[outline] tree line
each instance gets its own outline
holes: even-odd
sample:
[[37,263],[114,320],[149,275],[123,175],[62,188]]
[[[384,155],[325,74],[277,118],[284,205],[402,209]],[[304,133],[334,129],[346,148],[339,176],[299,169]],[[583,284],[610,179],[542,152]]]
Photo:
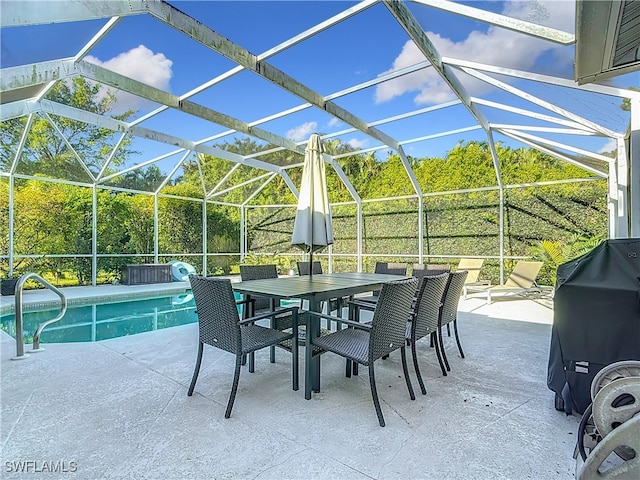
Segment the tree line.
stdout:
[[[14,254],[40,257],[35,264],[33,259],[15,259],[15,271],[40,271],[59,284],[69,281],[84,285],[91,282],[92,262],[93,191],[91,187],[16,177],[14,184]],[[411,198],[382,202],[367,202],[364,208],[365,253],[417,254],[418,237],[424,235],[426,255],[495,255],[498,230],[497,191],[472,192],[424,197],[424,232],[417,232],[417,200]],[[506,190],[505,222],[507,255],[531,255],[543,240],[563,244],[579,238],[605,238],[607,221],[606,180]],[[113,131],[68,119],[34,116],[15,171],[25,175],[90,183],[86,168],[96,175],[104,168],[106,174],[116,172],[128,159],[140,154],[131,148],[131,138],[120,139]],[[260,185],[249,181],[263,172],[244,165],[231,170],[234,164],[224,159],[200,154],[183,163],[182,175],[167,182],[158,201],[158,251],[162,254],[203,254],[203,197],[217,185],[221,191],[233,185],[243,185],[215,198],[230,203],[240,204]],[[118,189],[97,188],[97,254],[118,256],[99,258],[100,281],[116,280],[123,264],[154,260],[154,195],[125,192],[121,188],[153,193],[167,174],[153,165],[115,177],[108,185]],[[409,158],[409,163],[424,193],[429,194],[496,185],[496,175],[488,143],[461,140],[442,158]],[[373,153],[349,155],[353,148],[334,139],[324,142],[326,153],[344,156],[336,160],[364,200],[415,195],[405,168],[398,155],[390,152],[381,162]],[[588,172],[535,150],[497,144],[497,150],[503,181],[506,185],[591,177]],[[239,264],[240,209],[210,203],[206,207],[207,252],[229,253],[208,260],[209,272],[231,273]],[[264,207],[250,209],[248,233],[251,252],[288,252],[295,207]],[[116,97],[101,95],[99,87],[79,78],[68,84],[60,81],[48,95],[53,100],[104,115],[110,115]],[[216,146],[245,156],[267,151],[260,159],[286,168],[295,185],[300,183],[302,155],[241,137]],[[338,204],[333,210],[336,235],[335,253],[356,253],[355,207]],[[27,120],[23,118],[0,123],[0,170],[10,171]],[[282,178],[277,176],[252,199],[255,205],[295,205],[295,198]],[[8,214],[9,180],[0,178],[0,252],[8,252]],[[331,168],[326,169],[331,204],[352,201],[347,188]],[[120,146],[105,167],[105,160],[118,140]],[[127,121],[135,112],[126,112],[114,117]],[[0,268],[6,275],[8,263],[3,259]],[[77,255],[72,258],[51,257],[55,255]],[[137,258],[122,255],[144,254]]]

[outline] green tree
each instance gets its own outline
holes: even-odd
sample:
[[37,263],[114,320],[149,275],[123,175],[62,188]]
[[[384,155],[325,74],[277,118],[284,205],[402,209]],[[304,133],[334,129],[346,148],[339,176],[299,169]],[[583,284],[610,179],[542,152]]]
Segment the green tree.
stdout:
[[[630,100],[627,98],[623,98],[622,103],[620,107],[621,109],[626,111],[630,111],[631,107]],[[627,89],[634,91],[640,91],[640,87],[632,86]]]
[[[98,173],[119,138],[120,134],[105,128],[53,115],[49,115],[73,150],[72,152],[63,138],[45,115],[40,114],[35,117],[28,134],[17,170],[21,173],[33,175],[40,174],[53,178],[62,178],[87,182],[89,178],[73,151],[94,174]],[[100,115],[109,115],[115,104],[115,95],[108,90],[105,94],[100,84],[94,84],[81,77],[76,77],[70,82],[58,81],[45,98],[49,100]],[[16,149],[27,122],[26,117],[0,123],[0,169],[8,171],[16,153]],[[121,143],[111,163],[116,166],[122,163],[135,152],[130,149],[131,139],[127,138]],[[111,117],[120,120],[126,120],[135,113],[130,110]]]

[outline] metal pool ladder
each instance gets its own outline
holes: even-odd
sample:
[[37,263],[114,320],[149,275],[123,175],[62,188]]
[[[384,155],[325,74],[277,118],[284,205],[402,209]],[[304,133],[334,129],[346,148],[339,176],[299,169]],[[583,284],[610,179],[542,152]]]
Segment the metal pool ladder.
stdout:
[[44,322],[38,326],[34,335],[33,343],[33,347],[30,353],[39,352],[45,350],[39,346],[41,334],[45,327],[61,319],[67,311],[67,299],[61,290],[51,284],[36,273],[26,273],[19,278],[15,288],[15,310],[16,332],[16,346],[17,356],[10,358],[13,360],[19,360],[29,357],[24,353],[23,332],[23,286],[27,279],[33,279],[48,288],[61,298],[61,309],[58,315],[52,319]]

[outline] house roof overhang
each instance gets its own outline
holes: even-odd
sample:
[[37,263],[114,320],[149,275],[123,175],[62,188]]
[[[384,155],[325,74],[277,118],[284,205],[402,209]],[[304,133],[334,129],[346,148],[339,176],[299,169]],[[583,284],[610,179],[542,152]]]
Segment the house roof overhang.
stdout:
[[640,69],[640,0],[617,0],[609,1],[577,0],[576,5],[576,39],[575,62],[575,81],[581,84],[599,81]]

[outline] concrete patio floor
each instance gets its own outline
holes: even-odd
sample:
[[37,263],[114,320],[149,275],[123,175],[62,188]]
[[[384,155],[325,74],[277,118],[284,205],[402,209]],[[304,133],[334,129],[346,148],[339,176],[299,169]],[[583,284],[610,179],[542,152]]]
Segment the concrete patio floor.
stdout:
[[[460,302],[459,331],[466,358],[460,358],[453,338],[444,337],[452,371],[443,378],[433,351],[423,339],[418,353],[428,392],[421,396],[412,368],[411,375],[418,398],[411,402],[403,382],[399,352],[376,364],[377,383],[387,427],[379,427],[371,399],[366,368],[361,368],[359,377],[345,378],[343,359],[329,353],[322,357],[322,390],[306,402],[303,389],[291,391],[290,354],[278,349],[276,364],[268,363],[268,350],[257,353],[255,374],[243,367],[238,393],[230,420],[223,417],[233,374],[233,356],[208,346],[194,395],[186,397],[197,351],[197,324],[188,325],[94,343],[45,345],[46,350],[21,361],[9,360],[15,353],[15,340],[0,332],[2,478],[157,479],[400,479],[573,479],[576,462],[572,459],[579,419],[554,410],[553,393],[546,388],[546,368],[553,313],[548,302],[506,298],[487,306],[482,299],[471,297]],[[57,473],[32,472],[48,468],[59,467]],[[305,357],[300,352],[302,375]]]

